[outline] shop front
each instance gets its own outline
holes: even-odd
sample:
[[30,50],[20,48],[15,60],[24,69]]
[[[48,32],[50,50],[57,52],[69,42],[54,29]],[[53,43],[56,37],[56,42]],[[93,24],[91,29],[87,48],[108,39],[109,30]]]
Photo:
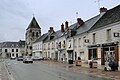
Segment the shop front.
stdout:
[[101,64],[104,65],[106,64],[104,63],[109,63],[111,60],[116,62],[118,65],[119,59],[119,55],[118,50],[119,52],[118,47],[118,45],[117,44],[113,44],[109,45],[109,46],[105,44],[105,46],[103,43],[103,47],[101,49]]
[[111,61],[113,61],[119,65],[119,51],[118,42],[113,42],[109,43],[99,44],[93,45],[89,45],[88,48],[88,60],[95,60],[99,63],[97,64],[104,65],[107,63],[107,64]]

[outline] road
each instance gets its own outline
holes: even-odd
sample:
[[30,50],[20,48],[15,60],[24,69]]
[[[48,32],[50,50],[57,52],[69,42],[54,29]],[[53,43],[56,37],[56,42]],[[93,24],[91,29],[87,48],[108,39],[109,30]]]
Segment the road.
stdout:
[[11,60],[7,60],[6,63],[8,66],[9,71],[11,72],[14,78],[14,80],[107,80],[107,79],[95,77],[93,76],[83,74],[71,71],[71,70],[61,67],[53,66],[51,66],[42,62],[35,62],[32,64],[27,64],[20,62],[22,61]]

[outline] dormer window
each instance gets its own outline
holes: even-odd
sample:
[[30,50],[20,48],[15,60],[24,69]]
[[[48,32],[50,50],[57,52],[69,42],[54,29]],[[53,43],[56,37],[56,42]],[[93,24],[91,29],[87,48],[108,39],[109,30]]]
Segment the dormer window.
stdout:
[[14,47],[14,45],[13,43],[11,47]]
[[50,36],[50,40],[52,40],[54,37],[55,36]]
[[19,47],[17,43],[16,47]]
[[24,47],[24,45],[21,46]]

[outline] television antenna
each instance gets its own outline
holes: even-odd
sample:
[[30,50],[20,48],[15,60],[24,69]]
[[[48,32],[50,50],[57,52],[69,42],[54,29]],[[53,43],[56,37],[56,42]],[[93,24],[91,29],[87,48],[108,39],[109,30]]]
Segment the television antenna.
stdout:
[[102,0],[96,0],[95,3],[98,3],[98,9],[100,9],[100,1]]
[[76,18],[78,18],[78,12],[76,12]]

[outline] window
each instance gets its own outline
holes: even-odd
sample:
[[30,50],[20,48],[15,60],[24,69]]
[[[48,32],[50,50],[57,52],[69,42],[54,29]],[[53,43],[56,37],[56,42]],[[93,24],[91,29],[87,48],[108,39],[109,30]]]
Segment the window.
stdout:
[[36,32],[36,37],[38,37],[38,32]]
[[11,47],[14,47],[14,45],[13,43]]
[[48,50],[50,50],[50,43],[48,43]]
[[18,49],[16,49],[16,52],[18,52]]
[[24,45],[21,46],[24,47]]
[[92,59],[96,60],[97,58],[97,49],[89,49],[89,60],[94,60]]
[[5,49],[5,52],[7,52],[7,49]]
[[14,49],[12,49],[12,52],[14,52]]
[[59,42],[59,48],[61,48],[61,42]]
[[62,45],[63,47],[64,49],[65,47],[65,40],[64,40]]
[[14,56],[14,53],[11,55]]
[[44,46],[44,51],[46,48],[45,47],[45,43]]
[[28,47],[31,49],[29,50],[32,50],[32,46]]
[[32,37],[34,37],[34,32],[32,32]]
[[79,38],[79,44],[78,42],[80,48],[81,46],[81,38]]
[[58,43],[56,41],[56,49],[58,49]]
[[111,29],[108,29],[107,32],[107,41],[110,41],[111,39]]
[[97,42],[96,41],[96,33],[93,33],[93,43]]
[[77,42],[75,38],[74,40],[74,48],[78,47],[77,46]]
[[63,42],[65,45],[65,40]]
[[17,43],[16,47],[19,47]]
[[68,47],[69,48],[71,48],[71,42],[69,42]]
[[83,48],[85,46],[84,42],[85,44],[85,40],[86,36],[84,36],[83,39],[84,43],[83,44]]

